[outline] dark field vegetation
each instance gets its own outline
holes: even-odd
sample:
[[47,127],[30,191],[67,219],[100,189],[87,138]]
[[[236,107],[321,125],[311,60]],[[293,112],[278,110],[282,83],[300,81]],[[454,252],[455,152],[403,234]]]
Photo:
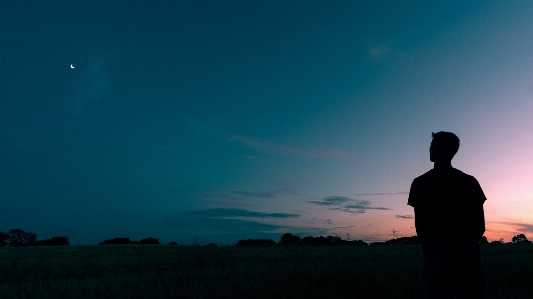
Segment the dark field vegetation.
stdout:
[[[363,246],[343,247],[215,247],[148,245],[111,245],[102,246],[36,247],[0,248],[0,298],[99,298],[311,298],[424,298],[421,268],[422,249],[419,245]],[[488,298],[533,298],[533,246],[529,244],[487,244],[482,247],[483,262],[489,282]]]

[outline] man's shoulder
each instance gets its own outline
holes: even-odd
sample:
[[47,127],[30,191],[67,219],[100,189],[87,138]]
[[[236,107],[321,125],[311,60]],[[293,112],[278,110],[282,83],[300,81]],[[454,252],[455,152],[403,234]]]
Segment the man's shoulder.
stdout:
[[415,179],[415,180],[419,180],[428,179],[434,177],[443,176],[448,176],[450,175],[455,176],[472,179],[476,179],[471,175],[467,174],[460,170],[455,168],[450,168],[452,169],[442,170],[438,170],[432,169],[421,175],[416,178]]
[[463,180],[476,181],[477,181],[474,176],[467,174],[460,170],[454,168],[454,175],[463,179]]
[[425,173],[417,177],[413,180],[413,183],[423,181],[431,178],[434,171],[433,168]]
[[425,185],[433,183],[431,182],[442,181],[445,177],[450,178],[454,178],[453,181],[460,181],[471,184],[477,181],[475,177],[471,175],[467,174],[460,170],[455,168],[445,170],[438,170],[432,169],[421,175],[417,177],[413,180],[413,185]]

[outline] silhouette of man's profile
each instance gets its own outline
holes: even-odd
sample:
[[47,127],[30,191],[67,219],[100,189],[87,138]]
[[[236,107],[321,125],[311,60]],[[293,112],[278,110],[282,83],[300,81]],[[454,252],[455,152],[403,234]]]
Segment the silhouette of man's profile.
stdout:
[[423,263],[423,271],[427,298],[486,298],[486,279],[480,259],[480,247],[479,242],[485,231],[485,226],[483,205],[486,199],[481,187],[475,178],[452,167],[451,161],[458,150],[460,141],[455,134],[448,132],[432,133],[433,138],[430,148],[430,161],[434,162],[434,168],[413,180],[409,195],[408,204],[414,208],[416,233],[421,243],[424,254]]

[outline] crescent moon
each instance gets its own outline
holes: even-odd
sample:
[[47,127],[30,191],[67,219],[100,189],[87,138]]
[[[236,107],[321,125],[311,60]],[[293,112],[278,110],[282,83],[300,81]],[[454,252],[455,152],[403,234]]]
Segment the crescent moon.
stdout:
[[72,69],[76,68],[71,64],[70,67]]

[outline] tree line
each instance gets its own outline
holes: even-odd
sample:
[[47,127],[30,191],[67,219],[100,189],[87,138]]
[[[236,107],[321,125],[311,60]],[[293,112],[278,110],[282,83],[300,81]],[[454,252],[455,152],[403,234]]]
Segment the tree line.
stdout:
[[[317,237],[307,236],[302,238],[296,235],[288,233],[283,234],[278,243],[271,239],[250,239],[240,240],[234,245],[238,247],[260,247],[283,246],[368,246],[391,245],[403,245],[420,244],[418,236],[395,238],[382,242],[376,242],[368,243],[361,240],[344,240],[337,236]],[[70,245],[68,237],[62,236],[56,236],[49,239],[41,240],[37,240],[37,234],[19,229],[12,229],[5,233],[0,231],[0,247],[45,246],[66,246]],[[146,238],[139,241],[133,241],[125,237],[103,240],[97,245],[131,245],[135,244],[150,245],[161,245],[158,239],[151,237]],[[516,244],[531,243],[523,233],[512,237],[511,243]],[[491,241],[490,244],[504,244],[504,239]],[[488,239],[484,235],[479,244],[489,244]],[[218,246],[214,243],[210,243],[205,246]],[[167,245],[179,245],[175,242],[171,242]]]
[[5,233],[0,231],[0,247],[11,247],[34,246],[65,246],[69,245],[68,237],[60,236],[56,236],[50,239],[41,240],[37,240],[37,234],[25,231],[21,229],[12,229]]
[[[259,247],[282,246],[369,246],[392,245],[405,245],[420,244],[420,239],[416,236],[395,238],[382,242],[374,242],[368,243],[361,240],[344,240],[336,236],[332,236],[322,237],[324,236],[315,237],[309,236],[301,238],[290,233],[286,233],[281,237],[279,242],[269,239],[251,239],[241,240],[237,242],[236,246],[241,247],[254,247],[259,246]],[[520,234],[513,237],[511,243],[515,244],[522,243],[531,243],[524,234]],[[480,239],[480,244],[489,244],[488,239],[484,236]],[[490,244],[503,244],[505,240],[501,239],[490,242]]]
[[[68,237],[60,236],[51,237],[51,239],[37,240],[37,234],[31,232],[27,232],[22,229],[12,229],[5,233],[0,231],[0,247],[16,247],[39,246],[66,246],[70,245]],[[108,239],[102,242],[98,243],[98,245],[114,245],[137,244],[160,244],[157,238],[149,237],[138,241],[133,241],[128,238],[120,238]],[[177,242],[172,242],[168,245],[177,245]]]
[[236,245],[239,247],[252,247],[259,246],[263,247],[276,246],[364,246],[389,245],[412,244],[420,244],[418,236],[397,238],[383,242],[378,242],[368,243],[361,240],[346,240],[336,236],[321,236],[317,237],[307,236],[302,238],[290,233],[286,233],[281,236],[279,243],[269,239],[253,239],[239,240]]

